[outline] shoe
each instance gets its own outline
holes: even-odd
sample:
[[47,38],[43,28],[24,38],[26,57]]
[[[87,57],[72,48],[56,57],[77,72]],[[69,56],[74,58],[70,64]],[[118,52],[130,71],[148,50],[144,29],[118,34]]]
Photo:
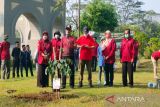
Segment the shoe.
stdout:
[[74,86],[70,86],[71,89],[74,89]]
[[78,87],[81,88],[83,86],[82,81],[80,81]]
[[62,86],[61,89],[65,89],[66,87],[67,86]]

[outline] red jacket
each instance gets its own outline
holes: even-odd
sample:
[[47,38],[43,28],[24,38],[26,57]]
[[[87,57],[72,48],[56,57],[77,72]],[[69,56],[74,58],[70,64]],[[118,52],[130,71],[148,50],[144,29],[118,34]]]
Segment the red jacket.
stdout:
[[138,56],[138,52],[139,44],[137,41],[134,41],[135,54],[135,58],[136,57]]
[[82,36],[79,38],[78,39],[76,42],[78,45],[82,46],[82,48],[80,48],[80,60],[92,60],[92,49],[90,48],[83,47],[84,45],[91,46],[95,46],[95,42],[91,36],[89,34],[86,38],[86,36]]
[[[42,38],[38,43],[38,64],[47,64],[50,57],[51,57],[52,51],[52,43],[50,41],[46,41],[46,43]],[[42,52],[44,54],[48,54],[49,56],[49,58],[47,60],[43,58],[45,57],[42,56]]]
[[156,51],[154,52],[153,52],[151,56],[156,60],[158,60],[160,57],[160,51]]
[[92,49],[92,57],[97,57],[97,50],[99,45],[96,41],[95,43],[95,48]]
[[[52,49],[54,46],[56,56],[56,60],[59,60],[59,56],[61,43],[61,39],[57,40],[59,39],[53,38],[51,42],[52,42]],[[51,59],[52,61],[55,60],[54,57],[55,56],[53,52],[52,53]]]
[[10,47],[10,43],[5,41],[1,43],[1,60],[9,60],[10,58],[10,49],[9,51]]
[[130,37],[131,38],[125,39],[127,38],[122,39],[120,51],[120,56],[121,62],[132,62],[132,61],[134,58],[134,53],[135,55],[134,50],[135,50],[134,47],[134,39]]
[[62,54],[63,58],[65,56],[74,56],[75,40],[76,42],[76,40],[74,36],[72,36],[66,37],[68,36],[63,36],[61,40],[61,46],[63,50]]
[[115,55],[116,47],[116,43],[114,39],[112,39],[108,46],[103,50],[103,56],[108,57],[108,59],[105,59],[105,63],[113,64],[115,61]]

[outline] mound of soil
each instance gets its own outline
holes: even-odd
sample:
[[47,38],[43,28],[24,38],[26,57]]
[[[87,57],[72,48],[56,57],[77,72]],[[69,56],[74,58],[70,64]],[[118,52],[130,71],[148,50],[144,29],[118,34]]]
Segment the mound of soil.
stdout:
[[[24,94],[12,96],[12,98],[21,99],[27,100],[28,101],[32,100],[33,102],[33,100],[48,101],[52,101],[57,100],[56,93],[48,92],[44,91],[46,92],[42,92],[33,94],[34,93],[30,94]],[[61,96],[60,99],[68,99],[75,98],[79,98],[79,96],[78,95],[70,94],[72,95],[65,94],[67,95],[59,95]]]

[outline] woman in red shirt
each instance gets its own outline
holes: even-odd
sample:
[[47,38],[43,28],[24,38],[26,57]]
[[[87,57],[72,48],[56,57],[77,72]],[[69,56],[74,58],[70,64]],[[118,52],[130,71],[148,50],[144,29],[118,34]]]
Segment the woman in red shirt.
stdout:
[[[61,44],[61,40],[60,36],[61,38],[61,33],[58,31],[57,30],[54,34],[54,38],[51,40],[52,44],[52,46],[53,50],[51,59],[52,61],[56,60],[60,60],[60,48]],[[62,77],[61,76],[59,69],[58,70],[58,78]]]
[[158,60],[160,57],[160,50],[153,52],[151,56],[151,59],[153,64],[154,78],[157,79],[158,79],[157,70],[158,64]]
[[106,31],[105,35],[106,37],[106,39],[103,45],[104,49],[103,51],[103,55],[105,58],[105,65],[104,69],[106,70],[104,70],[106,77],[106,81],[105,79],[106,83],[103,85],[105,86],[110,85],[108,86],[113,86],[114,73],[113,66],[115,62],[115,58],[116,44],[115,40],[112,38],[111,37],[111,33],[110,31]]
[[50,56],[51,58],[52,50],[52,44],[49,40],[48,32],[43,32],[42,37],[42,38],[38,43],[38,65],[39,63],[38,67],[37,82],[37,86],[40,87],[47,87],[48,85],[49,75],[47,74],[46,76],[45,72]]

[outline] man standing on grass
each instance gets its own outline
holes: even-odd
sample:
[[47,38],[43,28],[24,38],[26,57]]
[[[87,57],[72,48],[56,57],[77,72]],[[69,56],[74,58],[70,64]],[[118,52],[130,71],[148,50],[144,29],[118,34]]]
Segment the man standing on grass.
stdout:
[[26,47],[25,58],[26,56],[26,77],[28,77],[28,69],[30,69],[31,76],[35,76],[33,75],[32,62],[31,53],[30,46],[28,44]]
[[[74,88],[74,73],[75,75],[74,62],[73,64],[74,60],[74,56],[75,42],[76,41],[75,36],[74,38],[71,34],[71,26],[67,26],[65,30],[66,34],[66,35],[62,37],[61,42],[61,49],[59,49],[63,51],[60,51],[60,57],[59,55],[60,59],[59,57],[60,60],[62,55],[62,59],[68,60],[70,62],[69,65],[71,70],[70,79],[70,88]],[[66,86],[66,75],[62,74],[62,88],[65,88]]]
[[124,38],[122,39],[120,51],[120,60],[122,64],[122,77],[123,85],[124,87],[128,85],[127,82],[127,71],[129,75],[129,83],[130,87],[133,87],[133,69],[132,71],[133,67],[132,64],[134,60],[134,49],[135,51],[134,46],[134,40],[130,35],[130,29],[126,29],[124,33]]
[[20,58],[20,54],[21,50],[20,49],[20,45],[18,41],[16,42],[16,46],[17,47],[13,48],[12,52],[13,62],[13,75],[12,75],[14,79],[15,77],[15,68],[16,70],[17,77],[19,77],[19,72]]
[[10,50],[9,52],[10,47],[10,43],[8,41],[8,35],[4,35],[4,40],[1,45],[1,62],[2,60],[1,70],[2,72],[1,79],[3,79],[3,80],[7,78],[8,80],[10,77]]
[[89,29],[88,27],[84,27],[83,29],[83,33],[84,33],[76,42],[78,46],[80,49],[80,61],[81,59],[80,63],[80,67],[81,65],[80,70],[80,74],[79,87],[82,87],[83,85],[83,77],[85,65],[87,66],[88,75],[89,87],[93,87],[92,82],[92,76],[91,67],[92,53],[92,49],[95,48],[95,42],[92,37],[87,33],[89,33]]

